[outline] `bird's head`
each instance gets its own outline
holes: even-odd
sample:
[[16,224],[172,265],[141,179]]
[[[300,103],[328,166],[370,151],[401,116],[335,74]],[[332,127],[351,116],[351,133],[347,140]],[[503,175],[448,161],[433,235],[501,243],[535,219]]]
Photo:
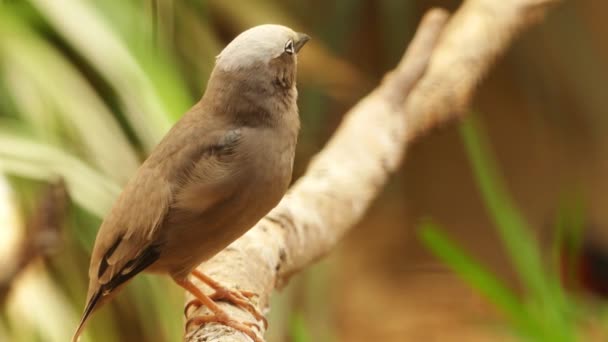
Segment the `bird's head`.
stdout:
[[216,58],[216,68],[224,72],[245,74],[249,78],[270,77],[269,81],[277,86],[290,88],[294,85],[296,72],[297,54],[310,38],[308,35],[296,32],[286,26],[266,24],[251,28],[243,32],[230,42]]

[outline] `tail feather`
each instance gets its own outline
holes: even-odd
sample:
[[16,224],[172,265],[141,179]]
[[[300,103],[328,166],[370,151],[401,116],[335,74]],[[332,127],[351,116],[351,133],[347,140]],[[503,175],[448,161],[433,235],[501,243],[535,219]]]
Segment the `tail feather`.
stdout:
[[102,296],[101,288],[91,297],[86,306],[81,320],[72,338],[72,342],[78,342],[79,337],[81,334],[87,322]]
[[[153,263],[159,258],[160,254],[158,246],[154,245],[146,248],[135,258],[125,263],[119,271],[112,275],[111,279],[106,283],[100,285],[95,281],[96,290],[89,300],[85,308],[82,318],[72,339],[72,342],[77,342],[87,322],[94,310],[98,307],[101,302],[102,298],[109,299],[111,295],[115,293],[131,279]],[[100,276],[106,271],[107,267],[102,263],[98,276]],[[112,250],[117,247],[111,247]]]

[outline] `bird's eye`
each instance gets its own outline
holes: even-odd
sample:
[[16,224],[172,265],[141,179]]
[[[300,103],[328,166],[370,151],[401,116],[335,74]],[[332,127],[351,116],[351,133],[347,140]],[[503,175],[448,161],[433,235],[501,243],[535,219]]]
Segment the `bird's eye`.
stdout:
[[285,45],[284,51],[289,54],[293,54],[295,52],[293,42],[292,40],[288,40],[286,44]]

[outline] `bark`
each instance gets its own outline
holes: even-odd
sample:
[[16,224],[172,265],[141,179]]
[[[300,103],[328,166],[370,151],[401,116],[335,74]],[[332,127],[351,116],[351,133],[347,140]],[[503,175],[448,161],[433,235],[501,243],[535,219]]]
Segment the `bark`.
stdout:
[[[199,270],[230,288],[244,289],[259,294],[252,302],[262,310],[268,310],[269,297],[275,289],[280,289],[291,276],[330,252],[339,240],[357,223],[390,176],[401,164],[407,147],[415,138],[444,123],[464,115],[477,85],[493,63],[519,33],[537,21],[556,0],[468,0],[449,18],[445,10],[433,9],[425,15],[411,44],[397,67],[386,75],[380,85],[357,104],[345,116],[343,122],[323,150],[313,158],[305,175],[294,184],[279,205],[246,234],[212,259],[199,266]],[[216,324],[207,324],[197,327],[192,325],[185,336],[185,341],[252,341],[249,337],[228,327]],[[263,322],[256,322],[248,312],[227,303],[218,303],[237,320],[255,323],[262,337],[265,330]],[[188,313],[188,317],[208,313],[204,307]]]

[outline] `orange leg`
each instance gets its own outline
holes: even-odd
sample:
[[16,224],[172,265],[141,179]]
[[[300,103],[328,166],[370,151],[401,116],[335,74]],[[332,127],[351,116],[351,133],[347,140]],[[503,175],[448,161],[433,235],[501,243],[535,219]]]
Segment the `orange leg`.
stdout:
[[241,323],[234,320],[210,298],[207,296],[190,281],[187,279],[174,279],[175,282],[196,297],[199,301],[213,312],[213,315],[194,317],[188,320],[186,327],[187,329],[190,324],[200,324],[213,322],[228,326],[244,333],[250,337],[256,342],[263,342],[248,324]]
[[[251,313],[255,318],[255,319],[263,322],[266,329],[268,324],[266,319],[262,313],[246,299],[256,296],[253,292],[238,290],[231,290],[226,288],[211,278],[196,269],[191,272],[195,277],[209,286],[216,291],[210,297],[213,301],[222,300],[227,300],[235,305],[245,309]],[[191,305],[198,305],[202,304],[191,301],[186,306],[185,311],[186,313]]]

